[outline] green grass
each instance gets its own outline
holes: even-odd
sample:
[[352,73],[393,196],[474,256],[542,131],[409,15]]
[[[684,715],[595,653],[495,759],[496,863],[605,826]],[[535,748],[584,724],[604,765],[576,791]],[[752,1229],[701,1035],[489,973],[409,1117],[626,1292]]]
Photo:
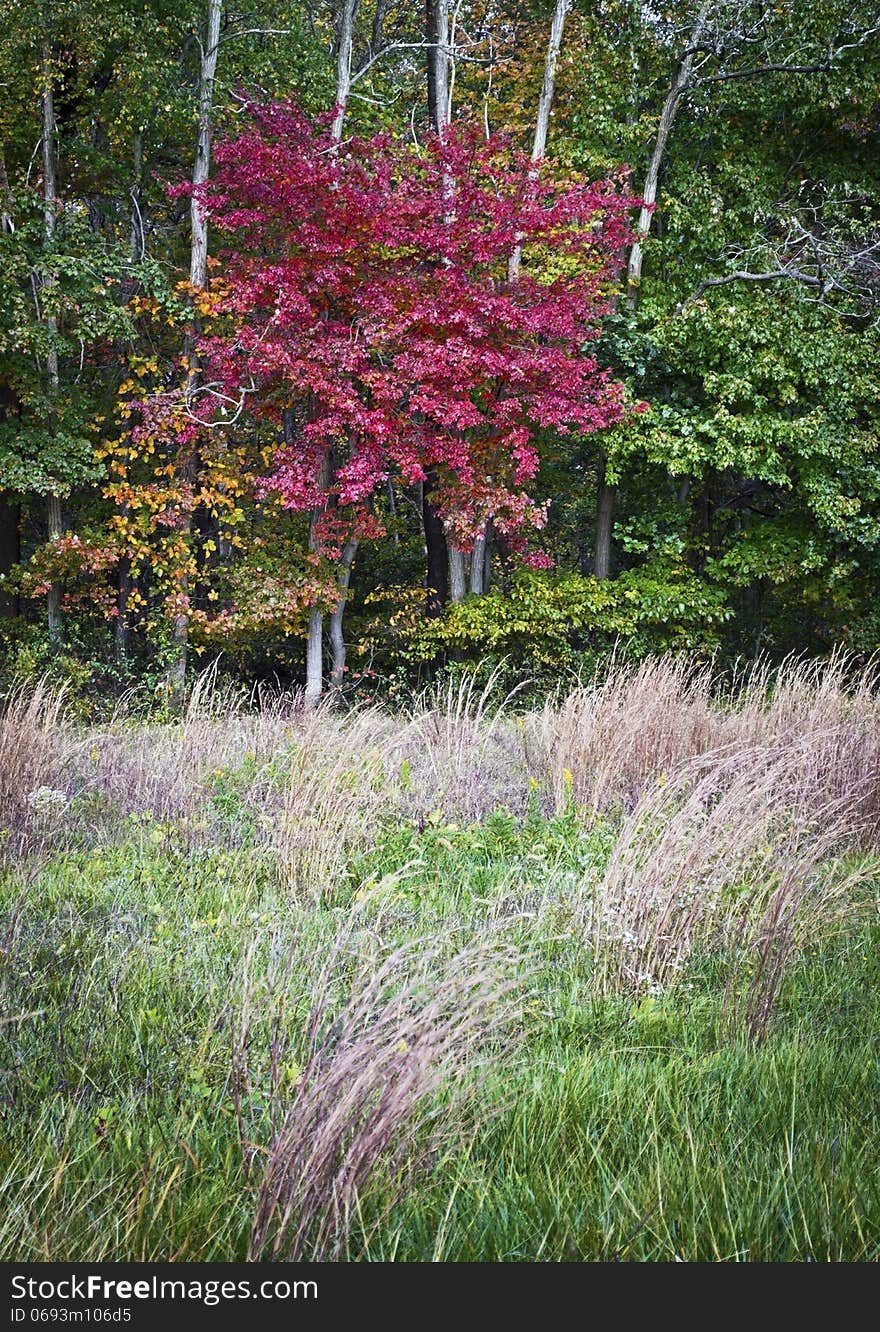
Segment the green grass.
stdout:
[[[257,1016],[248,1050],[252,1075],[242,1112],[257,1163],[269,1131],[274,1059],[294,1072],[318,963],[357,908],[356,946],[365,955],[437,933],[466,944],[499,920],[533,964],[523,975],[523,1031],[518,1053],[467,1108],[471,1128],[396,1200],[380,1186],[365,1196],[342,1256],[372,1260],[556,1260],[854,1261],[880,1258],[880,1066],[880,925],[871,892],[851,926],[819,938],[789,971],[766,1040],[752,1047],[729,1026],[714,960],[700,959],[668,994],[595,1000],[589,951],[577,925],[579,898],[604,865],[615,837],[610,822],[583,829],[574,816],[518,822],[502,811],[471,828],[429,819],[424,831],[393,823],[322,900],[296,901],[268,849],[245,834],[234,849],[198,845],[170,824],[132,820],[114,842],[61,851],[5,873],[0,1084],[0,1257],[9,1260],[238,1260],[246,1255],[258,1173],[243,1168],[231,1055],[245,994]],[[241,803],[229,779],[205,795],[213,818],[238,819]]]

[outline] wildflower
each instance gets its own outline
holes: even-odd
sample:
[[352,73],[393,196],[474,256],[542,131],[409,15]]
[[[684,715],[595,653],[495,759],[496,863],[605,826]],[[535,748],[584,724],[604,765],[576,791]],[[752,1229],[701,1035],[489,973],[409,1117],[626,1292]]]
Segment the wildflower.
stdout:
[[44,785],[37,788],[29,794],[27,798],[28,804],[36,817],[48,819],[60,815],[67,808],[68,802],[65,792],[61,790],[49,787]]

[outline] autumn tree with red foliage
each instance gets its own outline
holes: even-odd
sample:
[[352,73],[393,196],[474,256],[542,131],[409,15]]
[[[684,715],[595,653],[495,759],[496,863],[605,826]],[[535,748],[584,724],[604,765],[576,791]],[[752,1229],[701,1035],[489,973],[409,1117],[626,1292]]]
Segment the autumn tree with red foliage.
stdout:
[[[627,409],[622,388],[588,351],[614,298],[614,284],[629,237],[632,200],[617,181],[559,184],[502,138],[484,140],[469,126],[454,127],[419,151],[387,134],[335,144],[326,119],[313,122],[292,104],[250,105],[248,129],[217,149],[218,175],[200,190],[200,201],[226,239],[208,302],[219,323],[199,347],[204,367],[200,399],[190,407],[203,421],[213,401],[219,418],[233,401],[275,429],[279,445],[264,488],[279,492],[287,509],[311,512],[314,559],[350,562],[358,540],[379,531],[370,503],[391,474],[416,484],[432,469],[432,498],[452,539],[467,550],[490,518],[495,530],[519,541],[544,523],[544,509],[530,498],[543,433],[591,432],[618,421]],[[508,279],[508,259],[520,244],[526,261],[515,283]]]

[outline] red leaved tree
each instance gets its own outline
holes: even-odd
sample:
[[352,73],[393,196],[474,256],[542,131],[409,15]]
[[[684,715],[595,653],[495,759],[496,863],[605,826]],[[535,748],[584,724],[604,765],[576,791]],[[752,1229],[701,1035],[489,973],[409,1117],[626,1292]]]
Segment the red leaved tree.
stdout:
[[[351,563],[360,538],[378,533],[371,498],[393,472],[407,484],[422,481],[431,468],[432,500],[452,541],[467,550],[490,519],[497,532],[522,535],[543,525],[544,512],[528,495],[538,467],[541,432],[588,432],[618,421],[626,409],[622,389],[588,352],[612,302],[634,202],[615,181],[557,184],[503,139],[484,140],[467,125],[451,129],[420,152],[389,135],[334,141],[328,119],[314,122],[291,104],[251,105],[249,126],[239,138],[216,149],[217,176],[199,192],[202,204],[226,238],[211,299],[223,331],[201,341],[204,392],[228,403],[245,394],[249,412],[272,425],[280,442],[265,487],[280,492],[286,507],[311,513],[310,541],[315,557],[338,561],[340,594],[331,621],[334,643],[332,683],[341,683],[344,660],[341,620]],[[321,693],[321,609],[314,610],[308,654],[307,698]],[[508,260],[521,245],[527,261],[514,282],[508,278]]]

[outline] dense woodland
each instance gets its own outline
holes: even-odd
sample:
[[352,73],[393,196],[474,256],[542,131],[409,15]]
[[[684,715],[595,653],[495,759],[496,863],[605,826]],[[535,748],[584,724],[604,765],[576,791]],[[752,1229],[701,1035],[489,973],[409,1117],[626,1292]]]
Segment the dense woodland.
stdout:
[[635,657],[672,649],[728,660],[879,647],[878,298],[880,294],[880,23],[873,0],[673,0],[655,5],[610,0],[427,0],[423,9],[389,0],[234,4],[221,0],[0,0],[0,658],[3,681],[48,672],[90,701],[138,684],[149,697],[179,702],[190,673],[217,657],[240,678],[304,685],[310,699],[329,689],[403,689],[438,671],[494,659],[515,675],[548,680],[590,669],[611,647]]

